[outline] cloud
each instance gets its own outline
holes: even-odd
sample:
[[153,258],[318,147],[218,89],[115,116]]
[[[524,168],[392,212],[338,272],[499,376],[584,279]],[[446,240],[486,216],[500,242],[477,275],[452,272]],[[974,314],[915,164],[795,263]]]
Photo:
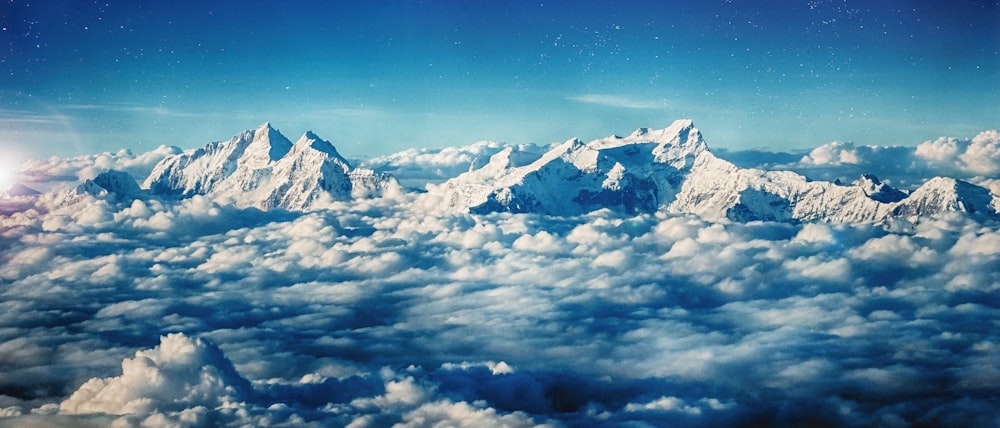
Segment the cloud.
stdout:
[[944,137],[924,142],[914,147],[904,146],[883,146],[871,145],[859,146],[850,142],[834,142],[817,147],[795,159],[795,154],[752,151],[720,151],[721,157],[732,161],[743,167],[750,167],[796,171],[813,179],[850,182],[856,179],[862,174],[874,174],[887,183],[906,189],[911,189],[936,176],[945,176],[966,180],[985,186],[990,186],[994,177],[1000,174],[1000,134],[995,130],[986,130],[969,139]]
[[107,103],[103,104],[68,104],[60,105],[60,108],[68,110],[94,110],[143,114],[149,114],[159,116],[163,116],[183,118],[202,117],[207,116],[203,113],[197,113],[185,112],[167,108],[162,106],[153,107],[118,103]]
[[109,152],[68,158],[52,157],[44,160],[34,159],[23,162],[18,168],[21,181],[42,191],[49,190],[60,185],[65,186],[74,185],[80,180],[95,178],[99,173],[110,170],[115,170],[127,172],[134,177],[147,177],[157,163],[168,155],[180,153],[181,149],[171,146],[161,146],[148,152],[137,154],[124,149],[114,153]]
[[956,172],[984,176],[997,176],[1000,172],[1000,132],[993,130],[981,132],[970,140],[961,140],[953,138],[941,138],[918,145],[915,151],[915,155],[931,165],[952,173]]
[[513,144],[491,141],[481,141],[468,146],[439,149],[410,149],[397,153],[364,161],[362,167],[391,173],[403,184],[422,189],[427,185],[439,183],[472,169],[479,168],[486,164],[493,155],[509,147],[513,148],[525,158],[532,158],[540,155],[547,149],[533,144]]
[[480,427],[492,426],[499,427],[554,427],[550,424],[540,424],[522,412],[515,412],[511,414],[499,414],[494,408],[482,408],[483,403],[479,402],[471,404],[464,402],[455,403],[447,401],[440,401],[425,404],[403,416],[403,422],[395,426],[402,427],[428,427],[447,426]]
[[659,101],[636,99],[618,95],[600,94],[585,94],[566,98],[569,100],[581,103],[598,105],[608,107],[632,109],[663,110],[669,106],[664,99]]
[[68,414],[87,413],[132,414],[150,414],[154,410],[169,411],[201,406],[211,408],[219,407],[227,402],[244,400],[249,391],[251,385],[236,372],[232,365],[217,348],[200,339],[191,339],[179,333],[162,336],[160,346],[148,351],[138,351],[133,358],[122,361],[122,376],[103,379],[90,379],[60,405],[60,412]]
[[[473,426],[482,425],[621,426],[783,425],[991,425],[1000,382],[994,358],[1000,338],[994,326],[1000,315],[1000,231],[995,224],[950,213],[904,228],[863,225],[710,222],[693,216],[662,213],[629,217],[604,210],[569,218],[532,214],[432,215],[422,212],[414,194],[331,205],[328,210],[303,213],[242,209],[203,197],[174,201],[145,197],[134,200],[50,193],[0,220],[0,425],[136,425]],[[430,152],[413,170],[458,167],[500,147],[485,143],[465,150]],[[76,176],[86,161],[73,158],[40,163],[46,169]],[[125,154],[108,156],[109,165],[146,162]],[[839,145],[838,150],[854,150],[859,162],[884,155]]]

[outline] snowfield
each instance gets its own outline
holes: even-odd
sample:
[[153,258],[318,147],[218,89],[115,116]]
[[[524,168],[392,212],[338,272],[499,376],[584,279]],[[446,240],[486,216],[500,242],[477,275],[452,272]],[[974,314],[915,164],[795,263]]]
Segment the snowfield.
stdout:
[[[997,426],[1000,420],[1000,245],[995,165],[1000,165],[1000,136],[991,130],[969,140],[944,139],[910,148],[828,146],[766,170],[717,158],[688,120],[667,127],[588,143],[574,140],[548,147],[480,143],[462,148],[405,152],[354,167],[329,143],[308,132],[294,145],[268,125],[198,150],[160,149],[148,154],[119,153],[27,162],[24,186],[44,191],[5,193],[0,206],[0,426],[608,426]],[[897,180],[883,171],[857,171],[884,152],[907,153],[908,166],[895,165]]]

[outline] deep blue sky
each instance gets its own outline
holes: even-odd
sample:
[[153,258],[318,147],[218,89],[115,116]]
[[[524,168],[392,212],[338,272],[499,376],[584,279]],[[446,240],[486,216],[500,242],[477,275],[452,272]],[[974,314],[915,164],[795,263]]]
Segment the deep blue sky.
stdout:
[[1000,1],[984,1],[587,1],[483,2],[471,1],[326,1],[308,2],[216,1],[146,2],[112,1],[5,1],[0,7],[0,146],[7,156],[71,155],[128,148],[144,152],[164,143],[191,149],[269,121],[293,140],[308,128],[332,142],[350,157],[375,156],[408,148],[466,145],[482,139],[540,143],[627,133],[638,127],[664,127],[677,117],[693,118],[714,147],[786,150],[845,140],[860,144],[911,145],[943,135],[965,137],[1000,126]]

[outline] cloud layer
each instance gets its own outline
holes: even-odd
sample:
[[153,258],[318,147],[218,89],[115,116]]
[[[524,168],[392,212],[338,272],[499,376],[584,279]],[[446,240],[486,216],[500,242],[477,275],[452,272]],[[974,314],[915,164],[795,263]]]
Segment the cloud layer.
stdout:
[[[512,214],[431,216],[415,209],[412,195],[332,204],[329,210],[306,213],[241,209],[196,196],[182,201],[118,200],[82,195],[65,198],[49,194],[30,207],[0,218],[0,424],[134,425],[495,426],[761,426],[995,426],[1000,379],[1000,228],[955,215],[931,219],[899,229],[860,225],[707,222],[691,216],[661,214],[631,217],[600,211],[570,218]],[[468,159],[459,152],[434,154],[438,167],[458,167]],[[51,170],[77,176],[72,167],[52,159]],[[810,154],[814,162],[843,163],[843,148],[828,160]],[[934,158],[960,160],[975,144],[961,150]],[[495,149],[486,142],[475,154]],[[991,148],[989,137],[975,147]]]
[[721,151],[720,156],[741,166],[792,170],[803,174],[813,179],[831,181],[838,179],[849,182],[858,178],[861,174],[872,173],[896,186],[910,189],[935,176],[944,176],[966,180],[989,187],[1000,174],[1000,132],[988,129],[969,139],[944,137],[924,142],[914,147],[902,146],[857,145],[850,142],[834,142],[817,147],[806,153],[798,155],[784,153]]

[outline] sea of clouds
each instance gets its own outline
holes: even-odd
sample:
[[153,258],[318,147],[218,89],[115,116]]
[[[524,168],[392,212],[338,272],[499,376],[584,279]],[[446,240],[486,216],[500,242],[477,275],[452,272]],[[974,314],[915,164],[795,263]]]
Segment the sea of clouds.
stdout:
[[[1000,426],[1000,226],[955,214],[888,226],[866,225],[708,222],[692,216],[667,214],[629,216],[601,211],[571,218],[528,214],[426,215],[413,192],[341,203],[310,213],[242,209],[199,196],[179,201],[67,195],[54,190],[35,201],[7,200],[0,215],[0,426],[511,426]],[[992,184],[1000,173],[1000,139],[994,131],[968,140],[943,139],[908,148],[830,144],[800,155],[728,152],[744,164],[778,165],[818,177],[852,177],[869,167],[894,168],[878,175],[905,188],[938,173]],[[415,151],[367,162],[412,183],[441,181],[484,161],[504,144],[480,143],[463,148]],[[177,149],[164,148],[145,154],[120,153],[28,162],[33,188],[86,178],[105,168],[125,169],[141,179],[157,160]],[[902,156],[908,161],[888,167],[881,161]]]

